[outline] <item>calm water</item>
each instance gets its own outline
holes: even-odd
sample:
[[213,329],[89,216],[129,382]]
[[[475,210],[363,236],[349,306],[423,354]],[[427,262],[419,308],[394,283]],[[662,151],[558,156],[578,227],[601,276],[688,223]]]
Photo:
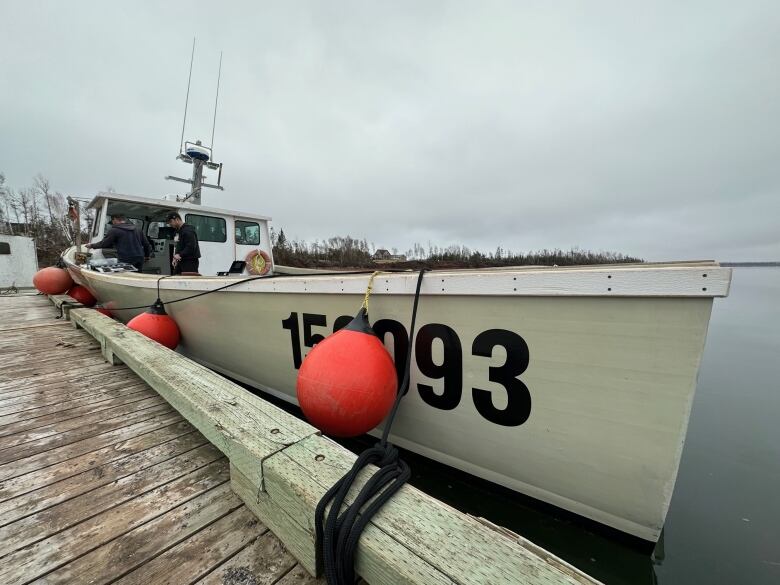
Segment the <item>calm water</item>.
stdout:
[[[653,550],[648,545],[408,452],[403,455],[413,468],[412,484],[464,511],[487,518],[518,532],[609,585],[680,584],[780,584],[780,379],[780,268],[735,268],[730,297],[715,302],[688,433],[676,487],[661,543]],[[345,445],[357,451],[375,441],[371,440],[345,441]]]
[[641,544],[583,521],[410,454],[405,457],[413,466],[415,485],[463,510],[489,518],[529,538],[610,585],[617,584],[780,584],[780,363],[780,268],[735,268],[730,296],[715,302],[684,453],[662,543],[654,551]]

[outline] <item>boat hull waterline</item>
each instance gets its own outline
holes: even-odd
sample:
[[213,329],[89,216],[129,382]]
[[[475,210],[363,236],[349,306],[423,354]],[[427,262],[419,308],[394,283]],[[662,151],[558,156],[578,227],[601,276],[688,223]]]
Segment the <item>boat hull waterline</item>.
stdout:
[[[397,445],[646,540],[657,541],[671,499],[682,450],[714,296],[727,295],[731,271],[711,264],[692,266],[634,270],[624,268],[478,271],[433,272],[425,276],[418,314],[418,329],[413,344],[410,390],[403,401],[391,435]],[[353,317],[361,303],[369,275],[310,276],[257,280],[166,307],[183,334],[180,352],[213,369],[294,404],[297,370],[311,347]],[[370,302],[370,320],[392,354],[405,360],[416,273],[379,275]],[[107,275],[68,264],[72,275],[108,308],[153,304],[159,277],[132,273]],[[232,277],[177,277],[160,281],[162,301],[168,302],[236,281]],[[124,323],[144,310],[140,309],[116,312]],[[620,288],[644,287],[650,293],[619,293]],[[593,291],[592,281],[615,291]]]

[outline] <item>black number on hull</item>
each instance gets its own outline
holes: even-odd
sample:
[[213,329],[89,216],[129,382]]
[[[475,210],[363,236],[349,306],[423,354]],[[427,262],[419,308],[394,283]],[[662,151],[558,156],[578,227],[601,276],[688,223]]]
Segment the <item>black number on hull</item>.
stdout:
[[389,319],[380,319],[374,323],[372,327],[380,341],[384,342],[385,335],[391,332],[393,339],[393,353],[399,389],[402,381],[406,365],[409,342],[407,331],[403,325],[397,321]]
[[529,390],[523,382],[516,378],[527,369],[529,362],[529,352],[527,344],[522,337],[510,331],[501,329],[492,329],[480,333],[475,339],[472,346],[472,355],[492,358],[494,347],[501,345],[506,351],[507,356],[504,365],[489,368],[489,380],[501,384],[507,391],[507,406],[503,409],[496,408],[490,391],[472,387],[473,402],[479,413],[490,422],[504,426],[520,426],[528,419],[531,409],[531,398]]
[[283,329],[286,329],[290,331],[293,360],[295,369],[299,369],[302,362],[299,330],[298,323],[298,316],[297,312],[291,312],[290,316],[286,319],[282,321]]
[[316,344],[324,340],[324,336],[320,334],[312,334],[312,326],[326,326],[327,324],[326,315],[303,313],[303,333],[304,345],[308,347],[312,347]]
[[[422,374],[433,379],[443,379],[443,392],[439,394],[435,393],[432,386],[418,383],[418,390],[422,399],[431,406],[444,410],[450,410],[456,408],[461,400],[463,375],[461,342],[454,330],[444,324],[432,323],[420,328],[415,341],[415,352],[418,367]],[[444,358],[441,365],[434,363],[432,355],[432,346],[434,339],[439,339],[443,342]]]
[[335,320],[333,328],[334,333],[338,331],[343,328],[350,323],[353,317],[346,315],[342,315]]
[[[488,379],[503,386],[507,395],[506,408],[497,408],[493,400],[493,391],[472,387],[472,401],[481,416],[492,423],[504,426],[520,426],[530,417],[531,397],[528,388],[518,377],[529,367],[529,350],[524,338],[510,331],[501,329],[491,329],[478,334],[472,345],[472,356],[492,358],[494,347],[501,346],[506,352],[507,358],[503,365],[489,367]],[[462,398],[463,368],[461,340],[453,329],[444,324],[432,323],[421,327],[414,342],[417,367],[423,375],[434,380],[443,379],[443,390],[438,394],[431,385],[418,383],[417,387],[421,397],[428,405],[443,410],[452,410],[458,406]],[[393,349],[399,386],[402,381],[410,341],[405,327],[400,322],[390,319],[382,319],[373,324],[373,329],[383,343],[387,333],[391,333],[393,337]],[[300,369],[302,361],[302,346],[297,312],[291,312],[289,317],[282,321],[283,328],[289,330],[294,368]],[[303,346],[312,347],[324,339],[324,335],[311,332],[313,327],[327,327],[327,315],[303,313]],[[441,364],[435,363],[433,357],[433,343],[438,338],[443,346],[443,359]],[[352,316],[343,315],[334,320],[333,333],[344,327],[352,320]]]

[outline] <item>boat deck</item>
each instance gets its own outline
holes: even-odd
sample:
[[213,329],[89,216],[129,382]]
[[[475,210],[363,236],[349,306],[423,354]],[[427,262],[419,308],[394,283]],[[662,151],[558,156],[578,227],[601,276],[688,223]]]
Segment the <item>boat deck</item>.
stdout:
[[310,577],[278,540],[231,490],[229,463],[225,456],[161,397],[126,366],[105,363],[96,339],[61,318],[46,296],[23,294],[0,297],[0,578],[0,583],[170,584],[301,585],[322,582]]

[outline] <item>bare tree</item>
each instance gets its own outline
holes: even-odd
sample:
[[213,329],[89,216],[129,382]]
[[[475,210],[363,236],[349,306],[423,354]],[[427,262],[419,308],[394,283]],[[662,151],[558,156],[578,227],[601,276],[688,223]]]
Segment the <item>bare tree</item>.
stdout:
[[12,234],[13,232],[10,222],[10,196],[9,191],[5,184],[6,180],[5,175],[0,171],[0,229],[4,233]]
[[34,177],[33,187],[43,199],[47,208],[50,222],[54,217],[52,214],[50,181],[40,173]]

